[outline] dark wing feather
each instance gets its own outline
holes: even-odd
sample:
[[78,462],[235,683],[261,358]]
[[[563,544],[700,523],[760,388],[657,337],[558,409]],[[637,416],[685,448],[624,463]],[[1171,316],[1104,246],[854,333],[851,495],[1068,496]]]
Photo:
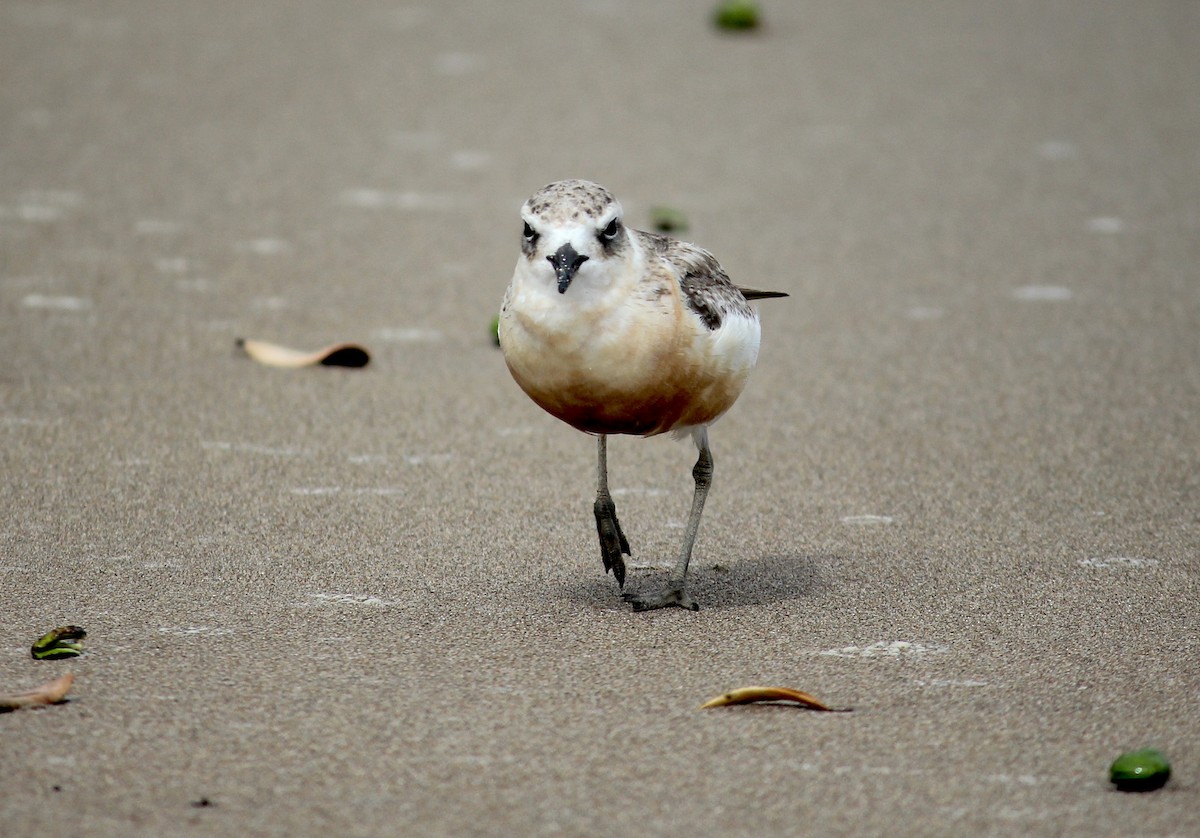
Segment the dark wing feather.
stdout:
[[774,298],[781,298],[791,296],[785,292],[769,291],[747,288],[738,286],[738,289],[747,300],[751,300]]

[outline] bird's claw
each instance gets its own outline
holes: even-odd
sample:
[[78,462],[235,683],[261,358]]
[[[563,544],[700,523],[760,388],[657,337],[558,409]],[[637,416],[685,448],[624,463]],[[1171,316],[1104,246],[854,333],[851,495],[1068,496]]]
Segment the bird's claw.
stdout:
[[616,516],[615,505],[611,498],[601,497],[596,500],[594,508],[602,558],[606,572],[611,570],[619,586],[623,587],[626,574],[626,566],[622,554],[631,555],[630,547]]

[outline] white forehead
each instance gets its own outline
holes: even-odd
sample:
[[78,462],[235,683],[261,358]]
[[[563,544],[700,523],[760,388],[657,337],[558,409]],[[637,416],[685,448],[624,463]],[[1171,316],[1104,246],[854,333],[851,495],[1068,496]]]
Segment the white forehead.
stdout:
[[556,226],[594,222],[607,217],[617,217],[622,215],[622,208],[614,196],[602,186],[586,180],[564,180],[547,185],[533,194],[522,207],[522,214]]

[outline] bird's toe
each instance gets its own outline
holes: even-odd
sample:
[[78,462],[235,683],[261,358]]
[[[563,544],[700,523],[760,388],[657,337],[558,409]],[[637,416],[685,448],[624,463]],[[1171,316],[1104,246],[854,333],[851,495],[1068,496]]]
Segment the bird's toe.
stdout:
[[619,586],[623,587],[626,574],[626,566],[622,554],[631,555],[630,547],[616,516],[615,507],[610,498],[601,498],[595,503],[595,516],[602,559],[606,572],[611,571],[618,582]]
[[656,592],[626,592],[622,594],[622,598],[631,604],[633,611],[638,612],[671,607],[677,607],[692,611],[698,611],[701,607],[690,595],[682,585],[670,585]]

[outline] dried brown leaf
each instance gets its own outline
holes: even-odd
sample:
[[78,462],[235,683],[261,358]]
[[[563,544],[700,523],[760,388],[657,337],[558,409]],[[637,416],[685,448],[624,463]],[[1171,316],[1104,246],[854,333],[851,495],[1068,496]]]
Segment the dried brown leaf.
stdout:
[[30,707],[54,704],[62,702],[73,684],[74,673],[67,673],[62,676],[33,689],[7,694],[0,694],[0,712],[5,712]]
[[785,702],[794,703],[814,710],[830,712],[848,712],[850,708],[834,708],[829,706],[807,693],[784,687],[749,686],[729,691],[703,704],[700,709],[706,709],[746,703],[777,702]]
[[266,365],[287,368],[298,368],[318,365],[352,367],[365,367],[369,362],[370,356],[366,349],[354,343],[337,343],[316,351],[311,352],[282,346],[264,341],[249,339],[237,339],[237,346],[251,358]]

